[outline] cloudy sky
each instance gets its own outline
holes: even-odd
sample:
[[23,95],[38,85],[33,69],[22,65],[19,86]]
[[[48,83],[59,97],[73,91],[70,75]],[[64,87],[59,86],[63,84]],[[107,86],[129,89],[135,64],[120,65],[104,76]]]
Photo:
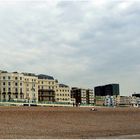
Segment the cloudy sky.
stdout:
[[0,0],[0,68],[1,70],[25,72],[41,73],[45,74],[52,75],[61,82],[73,86],[79,86],[85,88],[92,88],[99,85],[111,83],[119,83],[122,96],[123,95],[130,95],[134,92],[140,92],[140,1],[138,0],[80,0],[82,1],[74,0],[69,1],[55,0]]

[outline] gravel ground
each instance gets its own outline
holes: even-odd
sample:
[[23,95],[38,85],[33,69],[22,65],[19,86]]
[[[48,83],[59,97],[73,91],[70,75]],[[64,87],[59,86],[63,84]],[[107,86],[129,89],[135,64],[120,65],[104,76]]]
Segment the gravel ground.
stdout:
[[0,107],[0,139],[5,139],[3,138],[10,139],[37,139],[35,138],[42,139],[59,139],[59,138],[63,139],[67,138],[68,139],[86,139],[91,138],[89,139],[98,138],[132,138],[140,138],[140,108],[97,108],[97,111],[90,111],[90,108],[76,107]]

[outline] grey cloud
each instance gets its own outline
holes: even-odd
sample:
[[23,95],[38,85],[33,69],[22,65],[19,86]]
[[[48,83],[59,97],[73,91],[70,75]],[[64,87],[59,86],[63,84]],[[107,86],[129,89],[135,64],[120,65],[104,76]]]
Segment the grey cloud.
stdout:
[[[106,1],[100,4],[98,1],[55,1],[54,3],[50,1],[34,1],[22,1],[22,3],[16,1],[12,4],[0,3],[0,50],[1,48],[0,57],[1,69],[13,71],[26,71],[38,73],[44,73],[53,75],[61,81],[73,86],[77,85],[83,87],[88,87],[92,88],[99,84],[104,84],[112,82],[117,82],[121,84],[121,94],[129,94],[130,92],[139,91],[138,82],[138,77],[140,76],[139,69],[139,54],[140,50],[139,43],[140,45],[139,39],[140,31],[139,27],[140,3],[137,1],[128,1],[127,3],[120,1]],[[133,79],[130,85],[129,78]]]

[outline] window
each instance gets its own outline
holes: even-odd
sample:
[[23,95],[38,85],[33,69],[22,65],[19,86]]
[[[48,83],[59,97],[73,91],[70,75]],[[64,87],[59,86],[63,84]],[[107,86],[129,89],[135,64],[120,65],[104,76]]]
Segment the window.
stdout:
[[3,96],[4,100],[6,96],[5,97],[5,93]]
[[3,78],[5,81],[5,76]]
[[16,87],[15,90],[16,94],[18,91],[18,89]]
[[18,95],[16,95],[16,100],[18,97]]
[[5,92],[5,88],[3,88],[3,92]]
[[11,88],[8,88],[8,92],[11,92]]
[[3,82],[3,85],[5,85],[5,82]]
[[15,86],[19,85],[17,84],[19,83],[15,83]]
[[42,83],[43,85],[43,80]]
[[9,81],[11,79],[9,75],[8,77]]
[[15,77],[15,80],[19,79],[17,78],[19,77]]
[[22,86],[22,83],[20,83],[20,86]]
[[22,80],[22,77],[20,77],[20,80]]
[[11,84],[9,81],[8,83],[9,87]]
[[9,95],[9,101],[11,99],[11,95]]
[[22,88],[20,88],[20,93],[22,93]]

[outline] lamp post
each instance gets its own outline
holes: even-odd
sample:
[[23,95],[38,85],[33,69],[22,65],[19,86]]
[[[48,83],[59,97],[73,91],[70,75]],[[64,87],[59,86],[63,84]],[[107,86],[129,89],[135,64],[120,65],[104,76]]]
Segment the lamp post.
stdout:
[[34,91],[35,91],[33,87],[33,83],[32,85],[32,89],[31,87],[32,95],[32,103],[34,100]]
[[28,97],[28,103],[30,107],[30,97]]

